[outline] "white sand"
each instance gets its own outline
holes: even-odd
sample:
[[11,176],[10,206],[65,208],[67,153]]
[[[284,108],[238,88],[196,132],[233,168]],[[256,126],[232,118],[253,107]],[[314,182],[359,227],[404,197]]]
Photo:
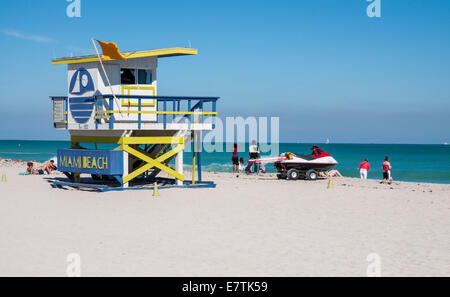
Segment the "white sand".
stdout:
[[0,276],[66,276],[66,258],[69,253],[78,253],[82,258],[82,276],[366,276],[367,263],[366,258],[369,253],[378,253],[381,258],[382,276],[450,276],[450,185],[440,185],[409,183],[382,185],[375,181],[362,181],[348,178],[334,179],[334,189],[328,190],[326,180],[314,182],[298,181],[278,181],[273,176],[236,178],[228,174],[207,174],[207,178],[215,180],[218,185],[216,189],[162,190],[161,197],[155,199],[149,191],[135,191],[102,193],[52,189],[46,181],[46,177],[17,175],[19,168],[2,166],[0,172],[7,172],[8,183],[0,183]]

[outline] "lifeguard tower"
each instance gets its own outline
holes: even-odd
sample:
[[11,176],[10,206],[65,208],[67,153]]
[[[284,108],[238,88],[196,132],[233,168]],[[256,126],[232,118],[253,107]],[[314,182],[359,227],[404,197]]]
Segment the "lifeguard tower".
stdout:
[[[158,96],[157,75],[158,59],[197,54],[197,50],[189,48],[169,48],[120,53],[125,59],[115,59],[97,55],[56,59],[51,62],[55,65],[68,64],[68,96],[52,97],[53,105],[53,121],[55,129],[69,130],[71,141],[71,148],[58,150],[58,169],[66,174],[73,183],[80,183],[80,174],[89,174],[97,182],[113,178],[120,184],[120,188],[126,188],[131,184],[153,183],[164,171],[167,175],[163,178],[173,180],[173,185],[184,186],[202,183],[201,168],[201,153],[199,149],[203,132],[214,129],[212,121],[204,121],[208,118],[217,116],[216,105],[217,97]],[[186,181],[183,170],[183,151],[193,142],[192,181]],[[169,164],[174,160],[174,168]]]

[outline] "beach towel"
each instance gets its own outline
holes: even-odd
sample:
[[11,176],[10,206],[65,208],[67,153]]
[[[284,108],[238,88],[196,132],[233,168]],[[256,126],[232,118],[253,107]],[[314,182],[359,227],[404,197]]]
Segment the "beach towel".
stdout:
[[[22,176],[33,176],[33,174],[29,174],[25,173],[20,173],[17,175]],[[43,174],[34,174],[35,175],[45,175],[45,173]]]

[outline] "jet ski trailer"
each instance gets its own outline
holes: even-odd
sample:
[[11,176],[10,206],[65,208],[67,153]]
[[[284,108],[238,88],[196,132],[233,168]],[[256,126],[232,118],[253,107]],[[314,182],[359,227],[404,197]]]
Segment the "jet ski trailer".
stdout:
[[297,179],[316,180],[319,176],[319,172],[327,171],[335,167],[338,163],[333,157],[317,146],[313,146],[313,153],[310,155],[306,155],[291,153],[289,152],[281,154],[280,158],[275,158],[254,160],[250,160],[249,163],[268,163],[273,162],[278,173],[277,175],[278,179],[299,180]]

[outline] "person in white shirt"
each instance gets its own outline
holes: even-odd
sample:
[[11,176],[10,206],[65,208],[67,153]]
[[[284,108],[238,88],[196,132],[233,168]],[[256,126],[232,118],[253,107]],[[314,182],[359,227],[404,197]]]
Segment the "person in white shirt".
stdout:
[[[257,144],[256,140],[253,140],[249,148],[249,156],[251,160],[254,160],[259,158],[260,153],[259,148]],[[254,168],[253,172],[256,173],[260,172],[259,171],[258,164],[256,163],[254,163]]]

